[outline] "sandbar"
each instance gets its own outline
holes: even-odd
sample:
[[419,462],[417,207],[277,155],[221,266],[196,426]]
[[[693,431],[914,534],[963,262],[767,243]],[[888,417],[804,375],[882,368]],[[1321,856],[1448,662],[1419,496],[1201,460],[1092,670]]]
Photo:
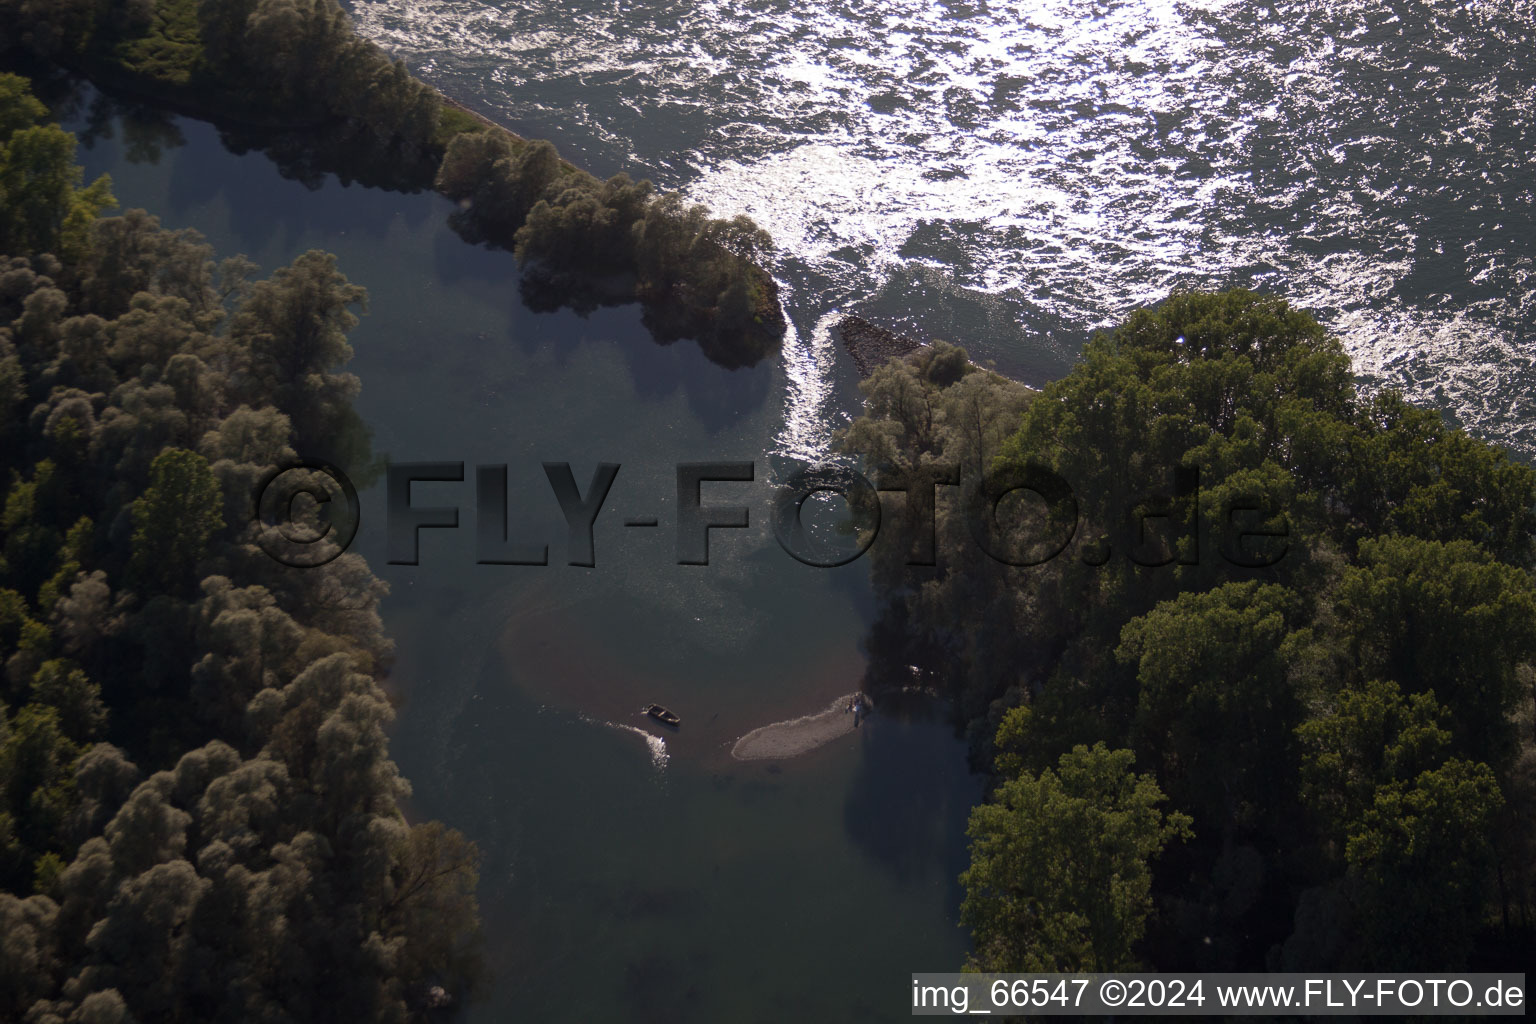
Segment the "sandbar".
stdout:
[[850,693],[837,698],[823,711],[790,720],[777,722],[755,729],[741,737],[732,748],[732,757],[739,760],[780,759],[793,757],[806,753],[854,730],[866,711],[857,716],[851,709],[858,693]]

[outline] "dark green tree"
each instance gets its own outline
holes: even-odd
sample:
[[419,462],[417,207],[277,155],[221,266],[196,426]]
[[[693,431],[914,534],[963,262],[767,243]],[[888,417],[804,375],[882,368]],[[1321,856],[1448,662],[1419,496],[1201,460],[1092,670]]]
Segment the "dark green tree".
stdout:
[[1464,967],[1483,915],[1493,857],[1490,837],[1504,803],[1494,776],[1487,765],[1454,759],[1407,782],[1392,782],[1378,789],[1373,804],[1350,829],[1346,851],[1350,881],[1354,883],[1360,936],[1354,959],[1366,970],[1453,970]]
[[186,594],[196,581],[196,569],[206,555],[210,539],[223,527],[222,494],[205,458],[184,449],[166,449],[151,464],[149,488],[132,505],[134,527],[130,573],[140,584],[159,592]]
[[[68,256],[83,253],[91,224],[100,211],[116,203],[110,192],[110,181],[105,175],[82,189],[82,170],[74,163],[75,137],[52,124],[15,129],[0,141],[0,252],[19,255],[55,251]],[[0,112],[0,123],[19,120],[14,110],[9,116]]]
[[1430,691],[1405,695],[1394,682],[1374,680],[1355,686],[1349,686],[1324,699],[1327,706],[1296,728],[1302,751],[1301,798],[1319,814],[1324,829],[1342,842],[1350,823],[1360,820],[1376,799],[1377,788],[1396,783],[1408,783],[1444,762],[1452,737],[1445,727],[1448,716]]
[[960,920],[972,930],[975,951],[966,967],[984,971],[1117,971],[1137,968],[1137,948],[1152,909],[1150,864],[1170,841],[1191,835],[1189,817],[1160,811],[1164,796],[1151,777],[1133,773],[1134,754],[1097,745],[1077,747],[1060,759],[1058,768],[1003,781],[989,802],[974,809],[970,821],[971,865],[960,877],[966,892]]
[[1249,582],[1227,584],[1210,591],[1185,593],[1125,625],[1118,657],[1134,665],[1139,698],[1131,734],[1136,747],[1179,807],[1190,811],[1213,831],[1274,823],[1294,799],[1297,760],[1292,733],[1302,717],[1302,706],[1290,682],[1287,653],[1294,643],[1287,620],[1296,616],[1295,596],[1284,587]]
[[1515,738],[1508,717],[1522,694],[1517,667],[1536,656],[1536,585],[1527,571],[1495,560],[1489,552],[1467,540],[1443,542],[1404,537],[1386,537],[1361,543],[1358,566],[1345,570],[1336,599],[1352,659],[1365,677],[1394,679],[1411,693],[1430,691],[1451,712],[1449,720],[1455,749],[1464,756],[1503,766],[1514,756]]

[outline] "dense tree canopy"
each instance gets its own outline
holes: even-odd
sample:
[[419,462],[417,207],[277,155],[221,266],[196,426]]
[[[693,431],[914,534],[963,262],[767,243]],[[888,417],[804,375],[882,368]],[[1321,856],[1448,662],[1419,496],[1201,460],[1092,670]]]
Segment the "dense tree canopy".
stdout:
[[1097,745],[1090,749],[1080,745],[1062,756],[1057,768],[1012,777],[999,787],[993,801],[973,809],[968,830],[973,844],[972,865],[960,878],[968,893],[960,917],[975,935],[975,953],[968,967],[991,972],[1122,971],[1139,967],[1135,951],[1152,906],[1150,862],[1168,842],[1187,834],[1188,817],[1177,813],[1166,815],[1157,807],[1165,799],[1151,776],[1133,774],[1134,754]]
[[[866,411],[844,434],[845,447],[872,465],[951,483],[937,488],[937,564],[910,559],[907,539],[881,540],[870,553],[885,607],[870,636],[870,688],[923,682],[950,697],[981,764],[996,766],[994,801],[976,812],[966,908],[981,962],[1019,963],[1082,962],[1082,933],[1059,927],[1048,938],[1001,897],[1037,876],[997,855],[997,830],[1018,819],[1019,793],[1045,785],[1063,756],[1101,744],[1125,751],[1188,820],[1193,839],[1166,850],[1154,876],[1145,958],[1161,968],[1251,969],[1450,968],[1505,947],[1529,949],[1533,915],[1533,639],[1532,568],[1536,473],[1390,392],[1359,392],[1339,342],[1281,300],[1238,291],[1177,294],[1092,340],[1074,370],[1034,395],[1016,396],[940,345],[892,362],[865,381]],[[1056,474],[1070,487],[1078,512],[1071,539],[1057,556],[1035,566],[1008,566],[978,550],[965,499],[980,478]],[[1037,537],[1050,522],[1035,497],[997,506],[1003,539]],[[1085,864],[1104,853],[1105,838],[1084,831],[1062,842]]]
[[[217,265],[195,233],[167,231],[143,211],[94,219],[107,182],[79,191],[69,135],[45,125],[22,80],[0,74],[0,123],[11,135],[49,131],[64,167],[48,190],[0,190],[0,225],[26,225],[0,237],[0,392],[5,411],[0,470],[7,478],[0,539],[0,1020],[33,1022],[424,1020],[470,995],[477,972],[476,849],[440,823],[407,824],[399,807],[409,788],[389,758],[385,730],[394,714],[379,684],[392,652],[376,611],[384,587],[354,554],[307,572],[286,570],[256,549],[249,507],[253,482],[301,446],[310,451],[352,430],[349,332],[366,297],[324,253],[308,252],[266,280],[252,281],[246,260]],[[52,221],[33,219],[36,203],[55,201]]]

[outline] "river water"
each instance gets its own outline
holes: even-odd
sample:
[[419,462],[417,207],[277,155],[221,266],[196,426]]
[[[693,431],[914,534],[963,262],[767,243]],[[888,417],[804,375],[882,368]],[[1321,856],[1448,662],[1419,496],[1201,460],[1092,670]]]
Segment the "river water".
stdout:
[[[360,28],[445,90],[531,135],[544,136],[597,172],[643,174],[727,213],[749,212],[781,245],[790,306],[806,357],[826,366],[825,314],[845,308],[959,343],[1033,384],[1060,375],[1090,331],[1179,286],[1243,285],[1281,293],[1317,313],[1345,339],[1365,380],[1394,385],[1529,455],[1535,450],[1536,222],[1536,5],[1523,0],[895,0],[814,4],[768,0],[354,0]],[[796,384],[791,407],[834,408],[822,391]],[[815,433],[801,430],[786,439],[789,447],[815,446]]]
[[[783,765],[732,762],[730,744],[756,725],[813,711],[858,686],[872,601],[863,565],[814,570],[784,555],[766,529],[771,479],[787,457],[814,458],[855,405],[854,372],[827,337],[831,320],[848,311],[952,341],[1032,384],[1063,373],[1091,330],[1179,285],[1241,284],[1279,292],[1314,310],[1346,340],[1366,384],[1393,383],[1529,457],[1533,366],[1532,124],[1536,124],[1536,15],[1527,3],[1079,2],[798,6],[782,1],[357,0],[360,27],[444,90],[601,174],[645,175],[729,214],[748,212],[773,232],[792,331],[783,361],[727,372],[689,343],[655,346],[633,308],[536,315],[520,302],[511,257],[466,246],[446,226],[446,200],[286,180],[261,153],[233,154],[209,126],[178,118],[159,130],[109,117],[81,155],[89,173],[111,171],[119,199],[205,233],[223,255],[244,251],[269,271],[313,246],[331,250],[373,301],[354,337],[361,412],[394,461],[465,461],[467,482],[417,485],[416,504],[457,504],[462,529],[424,533],[419,566],[387,565],[382,486],[365,489],[357,547],[392,588],[383,613],[400,650],[390,685],[400,704],[392,751],[415,786],[411,815],[445,819],[480,843],[490,989],[470,1020],[883,1020],[907,1016],[908,973],[957,967],[967,944],[956,924],[965,814],[981,790],[945,725],[884,708],[845,740]],[[705,504],[750,505],[753,529],[715,531],[709,566],[676,566],[671,518],[677,461],[752,460],[754,482],[705,484]],[[513,533],[550,546],[548,567],[475,566],[473,466],[507,464]],[[568,461],[582,489],[599,461],[622,465],[597,524],[594,568],[567,566],[564,526],[539,464]],[[674,707],[684,727],[660,743],[637,710],[650,700]],[[659,529],[626,529],[623,519],[655,515]]]
[[[925,708],[887,709],[833,744],[786,763],[733,761],[731,745],[752,728],[820,710],[859,685],[872,602],[863,564],[816,570],[785,555],[766,528],[788,377],[778,361],[735,372],[716,367],[692,343],[656,346],[635,308],[536,315],[521,303],[512,256],[466,246],[446,225],[453,205],[440,198],[286,180],[261,152],[231,153],[211,126],[175,117],[156,124],[76,110],[64,122],[90,141],[80,155],[88,176],[108,171],[123,206],[151,209],[169,226],[200,229],[222,256],[244,252],[269,272],[313,247],[334,251],[345,274],[371,292],[370,310],[352,336],[362,391],[356,406],[372,430],[375,449],[396,461],[464,461],[466,483],[417,484],[414,504],[458,506],[462,529],[423,531],[419,566],[388,565],[383,484],[363,488],[356,549],[392,588],[382,612],[399,654],[387,685],[399,708],[391,751],[414,787],[412,819],[440,818],[470,834],[484,853],[480,891],[491,985],[469,1021],[884,1019],[905,1013],[910,970],[957,966],[967,945],[956,922],[966,814],[982,793],[958,739]],[[705,504],[748,506],[752,529],[714,531],[707,567],[675,564],[676,463],[727,459],[753,463],[753,483],[705,483]],[[513,539],[549,544],[549,566],[476,565],[474,466],[506,465]],[[597,462],[621,465],[595,529],[594,567],[569,566],[565,524],[541,463],[569,462],[584,493]],[[684,716],[679,732],[650,728],[640,708],[657,700]],[[626,529],[624,519],[652,516],[658,529]]]

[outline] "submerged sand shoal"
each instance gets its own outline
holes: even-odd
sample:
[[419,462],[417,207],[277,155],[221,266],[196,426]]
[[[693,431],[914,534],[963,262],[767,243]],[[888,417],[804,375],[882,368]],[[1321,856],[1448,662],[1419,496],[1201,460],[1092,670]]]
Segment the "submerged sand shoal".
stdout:
[[850,693],[837,698],[823,711],[798,718],[774,723],[756,729],[742,736],[731,750],[732,757],[739,760],[778,759],[794,757],[812,750],[854,730],[856,726],[856,715],[849,709],[858,693]]

